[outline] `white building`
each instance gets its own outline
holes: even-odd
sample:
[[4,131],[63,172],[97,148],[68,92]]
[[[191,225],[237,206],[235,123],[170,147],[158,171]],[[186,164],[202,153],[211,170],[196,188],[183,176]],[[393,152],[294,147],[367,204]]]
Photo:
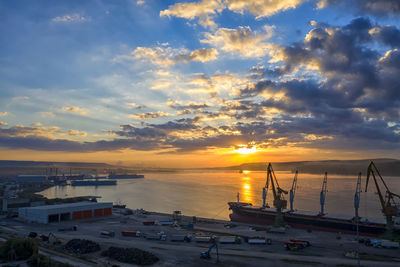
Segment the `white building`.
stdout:
[[55,222],[74,220],[94,218],[107,216],[112,215],[112,202],[97,203],[99,202],[79,202],[77,203],[69,203],[53,205],[49,205],[34,207],[29,207],[19,208],[18,213],[18,217],[30,222],[45,223],[45,224]]

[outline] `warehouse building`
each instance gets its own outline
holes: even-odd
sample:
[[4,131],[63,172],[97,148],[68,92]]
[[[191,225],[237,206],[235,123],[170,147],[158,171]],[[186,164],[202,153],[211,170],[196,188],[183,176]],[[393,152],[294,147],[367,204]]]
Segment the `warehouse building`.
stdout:
[[26,207],[18,209],[18,217],[24,220],[32,222],[43,223],[47,224],[48,223],[73,220],[85,219],[102,217],[112,215],[112,202],[97,203],[99,202],[79,202],[77,203],[70,203],[53,205],[49,205],[34,207]]

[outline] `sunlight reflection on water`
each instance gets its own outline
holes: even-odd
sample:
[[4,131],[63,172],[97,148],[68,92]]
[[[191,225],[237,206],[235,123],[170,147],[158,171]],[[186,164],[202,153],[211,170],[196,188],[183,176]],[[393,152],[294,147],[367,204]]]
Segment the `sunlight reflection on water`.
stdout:
[[[240,200],[258,205],[262,205],[262,189],[265,185],[266,173],[262,172],[241,173],[235,172],[192,172],[186,171],[174,173],[145,173],[145,179],[119,180],[116,186],[96,186],[75,187],[69,186],[49,188],[42,193],[47,197],[58,197],[63,198],[84,195],[95,195],[102,196],[101,201],[110,201],[115,202],[119,200],[132,209],[143,208],[149,210],[170,213],[174,210],[181,210],[183,214],[222,219],[227,219],[230,212],[227,205],[227,201],[236,201],[236,194],[240,192]],[[328,190],[325,209],[327,213],[354,216],[353,200],[357,175],[352,176],[328,175]],[[319,195],[322,185],[323,175],[303,174],[299,173],[298,184],[294,205],[295,209],[304,210],[319,211]],[[370,187],[368,193],[363,192],[361,196],[360,209],[360,216],[383,220],[380,210],[380,205],[374,187]],[[276,172],[280,187],[288,191],[292,184],[294,174],[290,172]],[[383,177],[393,191],[398,193],[400,188],[400,177]],[[272,204],[272,192],[268,192],[267,202]],[[365,175],[362,179],[363,190],[365,186]]]

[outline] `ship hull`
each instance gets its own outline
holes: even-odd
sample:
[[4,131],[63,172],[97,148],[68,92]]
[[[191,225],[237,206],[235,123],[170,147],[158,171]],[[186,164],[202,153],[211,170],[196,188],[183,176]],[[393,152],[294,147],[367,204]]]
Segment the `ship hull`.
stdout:
[[112,185],[116,185],[116,181],[114,180],[97,180],[93,181],[83,180],[76,180],[78,181],[73,181],[71,182],[71,186],[97,186]]
[[[283,212],[282,215],[286,224],[294,228],[332,232],[339,232],[349,234],[356,234],[356,224],[354,220],[339,219],[326,217],[317,215],[305,215],[288,212]],[[270,225],[274,223],[276,212],[270,210],[259,208],[255,208],[249,205],[238,204],[234,202],[229,202],[230,209],[232,210],[232,214],[230,214],[231,221],[242,222],[251,224]],[[358,226],[360,235],[371,236],[377,236],[385,232],[385,225],[376,223],[364,222],[360,222]]]
[[144,175],[134,174],[130,175],[109,175],[109,179],[135,179],[144,178]]

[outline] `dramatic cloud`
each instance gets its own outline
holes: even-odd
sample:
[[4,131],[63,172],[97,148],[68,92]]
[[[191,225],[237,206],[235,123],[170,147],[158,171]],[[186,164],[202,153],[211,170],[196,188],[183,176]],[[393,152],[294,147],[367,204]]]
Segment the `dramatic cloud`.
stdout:
[[[138,47],[132,52],[132,56],[137,59],[141,59],[162,67],[168,67],[168,66],[182,62],[186,63],[192,61],[206,62],[216,60],[218,55],[218,51],[214,49],[204,48],[199,49],[191,51],[187,51],[186,49],[172,49],[168,47],[156,47],[152,48],[148,47]],[[115,61],[119,61],[122,59],[133,59],[129,56],[120,56],[113,60]]]
[[[0,54],[5,67],[0,69],[1,83],[0,102],[3,109],[0,113],[0,146],[5,156],[9,149],[30,149],[44,151],[90,152],[128,149],[144,151],[149,154],[201,151],[223,153],[245,147],[254,148],[267,154],[272,150],[286,151],[305,148],[335,150],[352,153],[369,149],[387,151],[386,155],[399,155],[400,146],[400,46],[399,1],[283,0],[184,0],[171,4],[167,9],[164,2],[148,2],[135,0],[116,4],[95,5],[90,10],[65,2],[52,20],[47,16],[19,16],[34,8],[29,5],[24,12],[9,4],[1,11],[3,26],[9,40]],[[41,5],[37,7],[46,14],[54,14],[55,9]],[[368,14],[364,17],[352,18],[351,14]],[[93,23],[82,23],[90,20],[89,14],[96,19]],[[104,153],[95,153],[100,158]]]
[[203,0],[198,2],[184,3],[178,3],[171,6],[166,10],[160,12],[160,16],[166,16],[170,17],[173,16],[190,20],[198,19],[200,25],[204,27],[214,28],[218,27],[214,21],[215,16],[220,13],[225,9],[228,9],[237,13],[244,13],[244,11],[248,11],[252,14],[256,16],[256,18],[268,17],[282,11],[295,8],[306,0]]
[[144,113],[140,114],[131,114],[130,117],[134,118],[143,119],[156,118],[164,116],[168,116],[168,114],[163,112],[158,111],[158,112],[155,113],[151,112]]
[[7,137],[24,137],[22,138],[31,137],[40,137],[44,138],[55,139],[55,134],[59,133],[60,131],[59,127],[54,126],[44,127],[28,127],[21,125],[17,125],[6,129],[4,128],[0,129],[0,136]]
[[205,103],[201,103],[201,104],[194,103],[182,104],[177,101],[171,100],[172,99],[168,100],[168,106],[174,109],[179,110],[190,110],[188,109],[197,110],[207,108],[209,107],[209,105]]
[[166,10],[160,12],[160,16],[166,16],[170,17],[173,16],[187,19],[191,20],[195,19],[199,19],[199,24],[203,26],[213,28],[217,26],[213,20],[213,17],[218,13],[222,12],[224,5],[222,0],[203,0],[199,2],[185,3],[178,3],[171,6]]
[[246,10],[256,16],[256,18],[267,17],[275,14],[282,11],[295,8],[300,4],[306,0],[226,0],[227,8],[233,11],[238,13],[242,13]]
[[264,41],[271,37],[272,33],[270,27],[265,28],[266,32],[253,32],[249,26],[245,27],[239,27],[236,29],[220,28],[214,33],[205,33],[205,39],[201,40],[202,44],[203,43],[209,44],[225,52],[234,53],[239,54],[244,57],[261,57],[267,54],[271,46]]
[[[316,27],[307,34],[304,41],[285,47],[281,47],[275,60],[282,63],[279,76],[295,73],[305,78],[303,67],[319,74],[312,78],[294,79],[280,82],[264,79],[251,83],[241,90],[238,94],[243,98],[252,98],[256,96],[263,96],[264,102],[241,101],[233,105],[226,106],[225,110],[238,110],[237,117],[244,116],[259,119],[269,114],[272,108],[279,112],[273,117],[274,120],[282,118],[285,122],[280,121],[274,132],[283,137],[289,133],[301,133],[307,136],[311,134],[325,136],[329,136],[333,139],[357,139],[370,140],[381,146],[383,141],[397,146],[400,139],[399,130],[400,102],[400,79],[399,49],[388,50],[384,56],[379,56],[379,52],[369,47],[373,41],[394,47],[397,47],[396,38],[398,29],[394,27],[373,26],[369,19],[359,18],[342,27],[334,27],[329,25],[314,23]],[[253,77],[258,78],[269,75],[265,68],[252,68]],[[293,137],[287,136],[288,140],[293,140]],[[389,125],[385,120],[392,120]],[[307,141],[317,141],[311,139]]]

